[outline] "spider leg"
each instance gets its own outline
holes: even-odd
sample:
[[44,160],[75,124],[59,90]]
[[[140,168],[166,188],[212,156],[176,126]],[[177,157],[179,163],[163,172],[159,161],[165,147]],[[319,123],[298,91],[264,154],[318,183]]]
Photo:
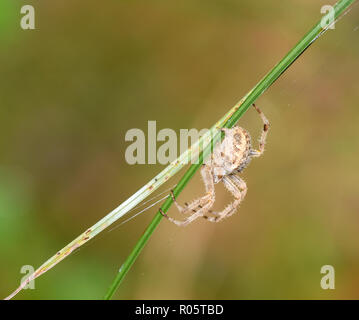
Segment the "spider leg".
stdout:
[[196,199],[189,203],[187,203],[186,201],[185,206],[181,206],[177,201],[174,196],[173,191],[171,191],[171,196],[176,206],[180,213],[184,214],[197,212],[196,208],[197,209],[201,209],[208,201],[211,195],[210,194],[206,194],[203,196],[197,199]]
[[263,128],[259,141],[259,146],[258,150],[252,149],[251,152],[251,156],[255,157],[259,157],[263,154],[268,132],[270,125],[269,121],[268,120],[260,109],[254,104],[253,105],[253,106],[259,114],[264,124]]
[[164,217],[165,217],[170,221],[177,225],[178,226],[185,226],[192,222],[198,218],[204,216],[213,205],[214,201],[213,199],[209,198],[208,197],[207,203],[202,206],[201,208],[196,211],[195,210],[193,211],[194,213],[186,218],[186,219],[182,221],[174,219],[170,217],[166,214],[161,211],[163,210],[160,210],[160,211]]
[[205,187],[206,193],[205,195],[199,198],[194,200],[190,203],[185,203],[185,206],[181,206],[177,201],[174,196],[173,191],[171,191],[171,196],[179,212],[185,214],[191,212],[196,212],[197,208],[201,209],[201,207],[207,203],[209,198],[213,198],[214,201],[215,193],[213,180],[213,175],[211,171],[211,169],[208,165],[204,165],[201,170],[201,173]]
[[223,177],[223,182],[226,188],[231,192],[235,199],[233,202],[228,205],[225,209],[220,212],[210,212],[216,216],[214,217],[204,216],[204,218],[211,222],[218,222],[225,218],[230,216],[235,213],[235,212],[246,195],[247,189],[246,183],[239,177],[232,175]]
[[247,192],[247,186],[244,180],[239,177],[235,175],[231,175],[227,177],[232,180],[235,185],[238,186],[241,191],[242,199],[243,200]]
[[205,185],[206,193],[204,196],[197,199],[188,204],[184,207],[179,204],[175,199],[173,192],[170,192],[176,206],[180,212],[184,214],[189,213],[193,213],[182,221],[174,219],[170,217],[162,212],[161,211],[162,215],[172,222],[179,226],[184,226],[190,223],[196,219],[204,215],[212,207],[215,200],[215,192],[213,180],[213,175],[211,169],[208,165],[204,165],[201,170],[201,174]]

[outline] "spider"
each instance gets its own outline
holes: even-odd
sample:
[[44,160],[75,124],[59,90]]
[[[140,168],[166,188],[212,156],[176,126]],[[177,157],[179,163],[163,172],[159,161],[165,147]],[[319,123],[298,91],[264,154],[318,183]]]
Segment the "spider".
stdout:
[[[186,226],[201,216],[211,222],[218,222],[229,216],[233,215],[246,195],[247,189],[245,181],[236,175],[244,170],[249,164],[252,158],[260,157],[263,153],[269,128],[269,122],[260,109],[254,104],[252,104],[260,116],[264,124],[262,132],[259,141],[259,145],[258,149],[253,149],[251,143],[251,137],[247,130],[236,125],[232,129],[224,128],[221,129],[225,134],[223,141],[216,145],[210,158],[206,160],[202,167],[201,172],[206,192],[204,196],[194,200],[189,204],[185,202],[185,206],[181,206],[176,200],[171,189],[171,196],[180,213],[185,214],[191,213],[192,214],[182,221],[171,218],[160,209],[160,213],[170,221],[179,226]],[[214,185],[222,181],[224,185],[233,196],[235,200],[221,211],[217,212],[210,210],[215,202],[215,189]]]

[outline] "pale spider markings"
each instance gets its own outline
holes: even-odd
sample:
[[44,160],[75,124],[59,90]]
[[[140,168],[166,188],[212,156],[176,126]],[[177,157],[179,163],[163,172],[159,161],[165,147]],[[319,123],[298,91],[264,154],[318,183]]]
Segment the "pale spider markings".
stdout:
[[[216,146],[210,158],[206,160],[202,167],[201,172],[206,192],[204,196],[194,200],[190,204],[186,203],[184,207],[177,202],[172,191],[171,194],[173,200],[180,213],[184,214],[193,213],[182,221],[171,218],[160,209],[161,214],[169,220],[179,226],[185,226],[201,216],[211,222],[218,222],[229,216],[233,215],[246,195],[247,189],[246,182],[235,174],[242,172],[248,165],[252,158],[259,157],[263,154],[270,123],[260,109],[254,103],[253,106],[260,116],[264,124],[262,132],[259,141],[259,145],[258,149],[252,149],[250,134],[243,128],[236,126],[230,129],[224,128],[221,129],[225,134],[223,141]],[[214,185],[222,181],[224,185],[234,197],[234,201],[228,205],[225,209],[219,212],[210,211],[215,201],[215,189]],[[208,212],[212,216],[207,216]]]

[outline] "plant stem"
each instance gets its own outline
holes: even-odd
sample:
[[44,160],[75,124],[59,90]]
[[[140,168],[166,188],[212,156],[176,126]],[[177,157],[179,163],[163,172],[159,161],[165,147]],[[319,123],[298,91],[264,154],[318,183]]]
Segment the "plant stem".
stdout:
[[[109,300],[113,295],[119,286],[125,276],[137,258],[152,234],[163,218],[162,214],[158,211],[157,213],[138,241],[128,257],[125,261],[117,274],[115,279],[112,283],[104,299]],[[181,191],[182,191],[191,178],[202,164],[204,155],[211,148],[207,148],[204,152],[200,154],[197,164],[192,164],[188,170],[176,186],[173,191],[176,198]],[[161,208],[164,213],[168,211],[173,201],[170,195],[165,201]]]
[[[256,100],[261,95],[284,73],[305,50],[318,38],[329,29],[329,25],[324,30],[321,26],[321,20],[326,21],[330,17],[329,13],[319,21],[287,54],[244,98],[237,105],[237,109],[230,117],[223,127],[229,128],[233,127],[236,123]],[[111,299],[129,270],[135,261],[162,219],[162,215],[159,210],[136,244],[132,251],[123,264],[112,283],[104,299]],[[204,159],[210,152],[221,137],[220,133],[214,134],[211,144],[199,155],[198,163],[192,164],[188,170],[184,175],[173,191],[176,198],[180,194],[189,181],[200,167]],[[335,20],[339,18],[356,0],[342,0],[337,2],[334,7],[335,13]],[[166,214],[173,202],[171,197],[169,196],[161,207],[162,211]]]

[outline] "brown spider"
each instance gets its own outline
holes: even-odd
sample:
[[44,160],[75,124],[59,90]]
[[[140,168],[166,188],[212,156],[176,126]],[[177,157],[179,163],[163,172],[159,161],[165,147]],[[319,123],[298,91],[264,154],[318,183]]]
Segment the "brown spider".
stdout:
[[[179,205],[174,196],[173,191],[171,191],[171,195],[174,202],[179,211],[184,214],[193,213],[183,221],[175,220],[167,215],[160,208],[160,212],[169,220],[179,226],[185,226],[201,216],[211,222],[218,222],[234,213],[246,195],[247,189],[246,183],[239,177],[235,174],[242,172],[248,165],[253,157],[259,157],[263,154],[270,123],[260,109],[253,103],[253,106],[259,114],[264,124],[263,130],[259,142],[259,146],[258,150],[252,148],[250,135],[246,130],[236,125],[232,129],[223,128],[221,129],[225,134],[223,141],[216,146],[211,156],[203,165],[201,172],[206,191],[205,195],[193,201],[189,204],[185,202],[185,207]],[[215,201],[215,184],[222,181],[227,190],[234,196],[234,201],[228,205],[225,209],[220,212],[214,212],[210,210]],[[212,216],[205,215],[209,212]]]

